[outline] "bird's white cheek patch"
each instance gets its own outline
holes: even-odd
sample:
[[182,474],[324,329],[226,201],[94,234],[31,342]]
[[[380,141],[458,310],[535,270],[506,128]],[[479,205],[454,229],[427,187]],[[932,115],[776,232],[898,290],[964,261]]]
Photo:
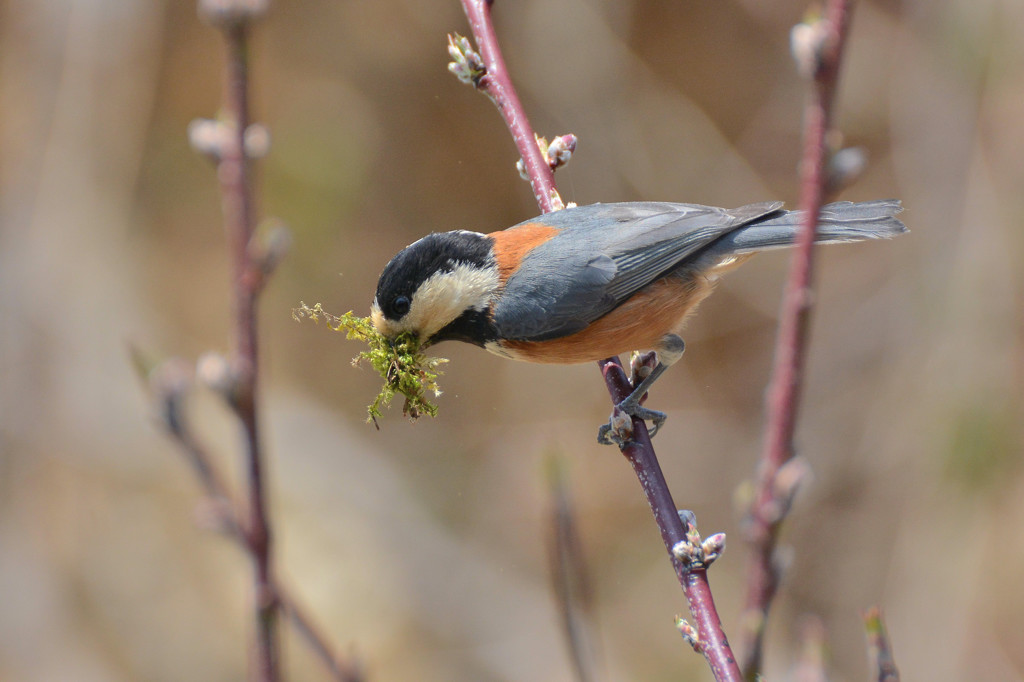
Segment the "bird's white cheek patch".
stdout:
[[449,272],[439,272],[426,279],[413,295],[410,311],[401,319],[394,324],[402,331],[414,331],[424,339],[429,338],[469,309],[484,311],[499,285],[497,268],[483,268],[468,264],[458,264]]

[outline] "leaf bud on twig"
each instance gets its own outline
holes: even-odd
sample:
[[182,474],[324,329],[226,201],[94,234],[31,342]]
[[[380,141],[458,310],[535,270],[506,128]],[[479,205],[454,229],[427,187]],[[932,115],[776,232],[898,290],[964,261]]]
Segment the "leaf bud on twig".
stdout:
[[452,60],[448,65],[448,70],[462,82],[479,88],[480,79],[487,73],[486,67],[479,53],[474,50],[469,39],[456,33],[448,36],[448,52]]
[[[572,133],[556,137],[550,144],[545,137],[535,135],[535,139],[542,155],[553,172],[568,163],[571,159],[576,147],[577,139]],[[523,159],[521,157],[516,164],[517,171],[522,179],[527,181],[531,179]]]
[[703,553],[705,566],[708,566],[716,560],[724,551],[726,547],[726,533],[715,533],[704,540],[701,546]]
[[790,47],[792,55],[796,63],[798,73],[803,77],[810,80],[816,77],[821,66],[823,53],[828,34],[827,23],[820,17],[809,17],[803,22],[794,26],[791,30],[790,37]]
[[633,430],[632,417],[616,405],[613,408],[610,419],[611,432],[615,437],[619,438],[624,442],[632,438]]
[[246,128],[244,136],[244,148],[247,159],[257,159],[265,157],[269,151],[271,139],[269,130],[264,124],[258,123],[253,123]]
[[849,147],[840,149],[831,154],[827,160],[825,172],[826,173],[825,190],[826,196],[833,196],[851,185],[860,178],[867,164],[867,151],[862,147]]
[[772,484],[774,508],[771,515],[773,521],[783,518],[788,514],[801,484],[808,480],[811,474],[810,467],[806,459],[799,457],[793,457],[781,466],[776,472]]
[[265,14],[269,7],[269,0],[199,0],[199,16],[213,26],[222,30],[231,29],[260,18]]
[[226,135],[226,127],[219,121],[211,119],[197,118],[189,123],[187,131],[189,142],[194,150],[217,162],[221,157]]
[[282,221],[275,219],[269,219],[259,226],[253,236],[249,246],[249,254],[252,265],[258,269],[260,286],[271,275],[290,250],[292,242],[291,232]]
[[[219,120],[198,118],[189,123],[187,134],[190,144],[193,149],[215,161],[219,161],[224,153],[225,146],[231,143],[230,137],[233,132],[233,128],[230,124]],[[262,124],[257,123],[249,125],[246,129],[243,142],[246,158],[255,159],[261,158],[269,152],[270,138],[269,130]]]
[[672,548],[672,555],[680,561],[687,570],[706,568],[712,564],[724,551],[726,544],[726,535],[722,533],[716,533],[702,540],[697,527],[695,514],[689,510],[679,510],[678,514],[686,529],[686,539],[675,544]]
[[567,164],[571,159],[577,144],[577,137],[572,134],[566,134],[557,137],[551,142],[546,151],[546,156],[549,166],[554,170]]
[[686,620],[677,616],[675,625],[685,641],[692,647],[695,652],[699,653],[703,653],[703,646],[700,640],[697,630]]
[[200,383],[226,399],[229,403],[233,402],[238,385],[238,378],[230,363],[222,354],[212,351],[205,352],[197,359],[195,374],[197,379]]

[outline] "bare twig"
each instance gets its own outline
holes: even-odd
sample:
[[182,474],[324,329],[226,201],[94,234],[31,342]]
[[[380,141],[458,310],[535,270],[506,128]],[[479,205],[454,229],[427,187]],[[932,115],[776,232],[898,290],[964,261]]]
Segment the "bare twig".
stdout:
[[[256,679],[271,682],[279,679],[279,655],[276,629],[278,606],[272,575],[272,539],[267,510],[266,490],[263,471],[264,465],[257,414],[258,384],[257,306],[258,302],[257,269],[252,262],[250,248],[254,224],[250,170],[245,148],[245,134],[249,124],[248,81],[248,31],[252,15],[244,15],[232,21],[214,22],[223,34],[227,50],[224,113],[226,131],[220,148],[217,171],[221,187],[224,222],[232,266],[234,334],[231,363],[234,374],[233,408],[243,427],[248,487],[248,506],[247,539],[253,562],[256,618]],[[202,0],[201,9],[215,3]]]
[[521,157],[535,197],[541,210],[546,213],[563,208],[556,188],[553,171],[538,146],[535,134],[508,74],[490,13],[492,3],[487,0],[462,0],[462,4],[486,71],[474,83],[477,88],[493,100],[500,112],[514,140]]
[[566,485],[564,464],[559,457],[551,455],[547,466],[551,500],[550,525],[549,562],[553,588],[559,602],[564,632],[578,682],[593,682],[597,677],[595,659],[594,640],[590,635],[587,618],[592,615],[592,592],[589,576],[576,525],[571,501]]
[[[701,653],[705,656],[717,680],[741,680],[741,674],[724,633],[709,586],[705,563],[685,565],[674,553],[674,548],[687,541],[687,529],[680,518],[642,420],[633,418],[633,440],[622,447],[622,451],[633,467],[654,515],[697,627]],[[551,168],[538,147],[536,135],[531,127],[506,70],[490,13],[490,3],[486,0],[461,0],[481,55],[467,54],[463,45],[461,51],[462,60],[455,63],[453,72],[488,95],[498,107],[522,157],[535,196],[542,211],[549,212],[563,207],[555,186]],[[615,405],[620,402],[633,390],[617,358],[610,358],[598,362]]]
[[887,631],[878,607],[872,607],[863,615],[872,670],[871,679],[877,682],[899,682],[900,678],[899,672],[894,659]]
[[781,485],[780,474],[793,456],[793,442],[812,305],[812,261],[814,234],[828,179],[826,171],[826,135],[829,129],[840,64],[849,22],[851,0],[829,0],[824,18],[798,26],[794,31],[794,52],[801,72],[812,80],[812,90],[805,111],[800,206],[803,216],[784,298],[776,343],[773,373],[768,393],[768,415],[755,495],[746,524],[747,536],[753,548],[748,578],[744,621],[746,625],[744,670],[748,680],[754,680],[761,668],[764,626],[779,580],[775,549],[780,525],[787,512],[797,481]]
[[282,228],[270,231],[264,242],[254,239],[254,211],[249,161],[266,151],[265,130],[249,124],[248,70],[248,35],[251,23],[265,14],[269,0],[198,0],[199,14],[222,33],[226,44],[225,96],[222,117],[219,121],[196,121],[188,129],[192,145],[215,161],[221,190],[224,223],[231,263],[233,339],[231,356],[226,359],[209,353],[201,359],[197,370],[202,379],[226,399],[242,426],[248,492],[244,506],[236,504],[224,480],[185,419],[182,405],[192,385],[192,371],[178,358],[149,364],[137,349],[132,349],[136,366],[148,382],[162,421],[185,455],[205,491],[205,519],[240,544],[252,558],[254,578],[255,641],[252,677],[263,682],[280,680],[279,647],[277,621],[281,608],[338,681],[355,682],[361,678],[357,668],[334,655],[326,640],[273,574],[272,547],[258,413],[258,386],[257,303],[266,280],[287,248],[287,232]]
[[[704,562],[685,564],[678,555],[677,546],[688,541],[688,530],[674,502],[651,443],[645,423],[641,420],[633,418],[633,439],[622,448],[622,452],[630,463],[640,482],[685,595],[696,626],[699,645],[698,649],[708,661],[716,680],[740,680],[742,677],[723,629],[714,601],[707,575],[707,566]],[[620,402],[631,393],[633,388],[617,358],[611,358],[600,363],[607,387],[614,403]]]
[[[131,351],[136,365],[147,384],[161,422],[175,441],[194,472],[203,490],[205,501],[200,508],[203,525],[216,530],[237,543],[244,551],[251,552],[252,546],[246,517],[234,499],[228,486],[205,446],[197,438],[184,413],[184,403],[193,386],[192,369],[183,359],[172,358],[156,363],[145,362],[140,351],[133,347]],[[358,664],[343,659],[335,654],[328,640],[278,577],[273,576],[271,587],[276,596],[276,602],[292,623],[296,630],[331,674],[332,679],[342,682],[361,682],[362,676]]]
[[[207,497],[214,504],[205,506],[204,510],[215,515],[208,522],[240,545],[244,550],[250,551],[251,541],[237,505],[230,499],[230,493],[205,449],[195,439],[189,429],[173,435],[190,461],[194,464]],[[342,682],[361,682],[363,678],[358,664],[343,659],[334,652],[331,643],[278,577],[273,576],[271,585],[279,607],[292,623],[296,630],[330,673],[332,679]]]

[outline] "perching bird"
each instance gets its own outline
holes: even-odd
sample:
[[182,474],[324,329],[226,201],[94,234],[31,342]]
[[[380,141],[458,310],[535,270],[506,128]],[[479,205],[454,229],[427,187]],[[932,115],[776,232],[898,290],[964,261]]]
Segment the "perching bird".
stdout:
[[[681,357],[684,345],[679,335],[686,319],[710,293],[719,277],[757,252],[792,245],[799,228],[801,212],[782,210],[782,202],[755,203],[732,210],[691,204],[642,202],[588,205],[552,212],[490,235],[462,230],[427,235],[399,252],[381,272],[370,316],[377,330],[390,339],[404,332],[413,332],[425,347],[448,339],[472,343],[504,357],[540,363],[584,363],[639,349],[657,350],[659,363],[617,408],[632,416],[653,420],[652,436],[664,421],[665,414],[640,406],[640,399],[663,372]],[[858,203],[840,202],[827,205],[821,211],[816,242],[835,243],[894,237],[907,229],[895,216],[902,210],[898,199]],[[600,441],[608,443],[609,425],[599,432]]]

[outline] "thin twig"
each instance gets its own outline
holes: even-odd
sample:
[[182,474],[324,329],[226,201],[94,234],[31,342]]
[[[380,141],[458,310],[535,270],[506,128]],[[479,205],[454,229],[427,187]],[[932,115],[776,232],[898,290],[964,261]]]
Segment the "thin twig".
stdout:
[[[192,369],[182,359],[170,358],[158,363],[146,363],[137,348],[131,348],[133,359],[143,378],[148,384],[161,421],[171,437],[175,440],[199,481],[205,497],[205,504],[201,506],[204,525],[215,529],[238,544],[245,552],[251,552],[252,544],[246,519],[209,452],[196,436],[185,415],[184,404],[192,387]],[[289,588],[276,576],[272,584],[278,605],[291,621],[296,630],[327,669],[335,681],[342,682],[361,682],[362,675],[357,663],[347,661],[335,654],[330,643],[308,614],[291,595]]]
[[764,630],[769,608],[777,590],[779,578],[775,549],[780,525],[787,512],[795,485],[780,485],[780,472],[793,456],[793,438],[798,410],[812,305],[813,244],[816,225],[826,188],[826,135],[829,129],[840,64],[849,22],[851,0],[829,0],[824,19],[805,26],[805,52],[795,51],[807,62],[798,64],[811,77],[813,86],[805,111],[800,205],[803,215],[783,302],[775,348],[774,366],[767,399],[768,415],[755,495],[746,523],[747,536],[753,548],[748,576],[744,621],[747,625],[744,666],[746,679],[754,680],[761,668]]
[[222,33],[226,44],[225,97],[221,121],[195,121],[188,132],[194,147],[216,160],[231,267],[233,336],[230,360],[210,356],[200,361],[205,380],[216,388],[229,403],[242,426],[248,495],[244,507],[236,504],[225,480],[188,424],[182,406],[192,386],[191,369],[175,358],[150,364],[136,348],[131,349],[135,365],[148,382],[163,423],[178,444],[200,482],[207,500],[206,515],[221,532],[234,540],[253,558],[255,634],[253,678],[265,682],[280,680],[277,622],[281,608],[337,681],[356,682],[362,678],[356,666],[337,658],[324,636],[273,575],[270,531],[263,456],[259,434],[257,303],[265,281],[287,247],[282,228],[263,244],[254,243],[254,210],[249,158],[258,154],[260,145],[246,138],[252,130],[249,124],[248,35],[250,24],[264,14],[270,0],[198,0],[199,14]]
[[573,666],[577,682],[592,682],[597,678],[594,642],[588,627],[588,618],[593,614],[591,583],[576,524],[573,506],[566,485],[565,466],[560,457],[552,455],[547,463],[551,504],[550,517],[549,565],[553,588],[559,603],[563,629]]
[[879,607],[872,607],[863,615],[872,670],[871,679],[877,682],[899,682],[900,676],[893,654],[887,631]]
[[[195,438],[189,429],[171,433],[197,472],[207,498],[213,503],[206,508],[215,515],[210,523],[245,550],[250,551],[252,545],[245,523],[237,505],[232,501],[230,492],[205,449]],[[296,630],[330,673],[332,679],[342,682],[362,682],[363,678],[358,664],[343,659],[335,653],[329,641],[306,611],[297,602],[288,588],[278,577],[274,576],[272,586],[279,608],[289,618]]]
[[[684,566],[673,553],[673,547],[687,539],[686,529],[680,518],[642,420],[633,418],[633,441],[622,448],[640,482],[652,510],[698,629],[700,648],[718,681],[741,680],[741,674],[724,633],[711,593],[705,567]],[[537,144],[535,133],[531,127],[506,70],[490,13],[490,3],[486,0],[461,0],[483,60],[484,73],[473,80],[474,85],[490,97],[498,107],[522,157],[535,196],[542,211],[549,212],[561,207],[552,172]],[[633,390],[616,357],[598,362],[615,405],[620,402]]]
[[475,86],[490,97],[499,109],[521,156],[535,197],[540,208],[545,214],[561,208],[554,179],[554,173],[538,147],[535,134],[508,74],[490,13],[492,3],[487,0],[461,0],[475,40],[485,64],[486,72]]
[[[622,452],[633,468],[640,482],[683,590],[696,625],[701,652],[708,661],[716,680],[741,680],[742,676],[723,629],[710,587],[706,567],[685,566],[673,550],[676,546],[687,541],[687,529],[673,500],[650,439],[645,423],[641,419],[633,418],[633,440],[622,447]],[[614,403],[618,404],[632,392],[633,388],[617,357],[600,362],[608,391]]]
[[234,333],[232,364],[235,375],[233,407],[243,427],[248,489],[248,540],[253,561],[256,619],[256,651],[257,679],[272,682],[279,680],[279,655],[276,627],[278,607],[272,576],[272,539],[267,510],[266,490],[263,472],[264,465],[257,414],[259,360],[256,329],[258,298],[250,247],[254,227],[250,169],[245,150],[245,135],[249,122],[248,87],[248,22],[241,21],[221,28],[227,49],[224,115],[229,133],[224,138],[217,171],[221,186],[224,220],[232,265]]

